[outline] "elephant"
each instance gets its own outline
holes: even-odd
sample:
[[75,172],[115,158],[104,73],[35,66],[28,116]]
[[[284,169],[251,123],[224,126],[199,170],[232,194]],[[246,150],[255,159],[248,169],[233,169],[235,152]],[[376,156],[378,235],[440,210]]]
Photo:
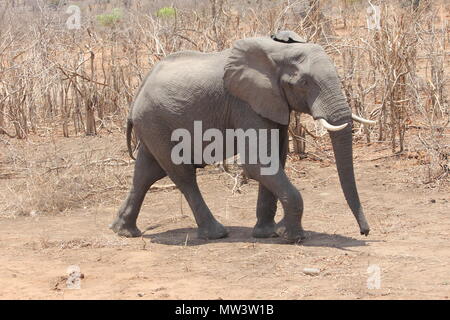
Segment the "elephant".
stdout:
[[[142,82],[132,103],[127,121],[127,146],[132,158],[133,154],[130,141],[133,129],[139,142],[137,150],[132,186],[127,196],[110,228],[120,236],[135,237],[142,235],[136,223],[143,200],[151,185],[162,178],[168,176],[185,197],[193,213],[197,226],[197,236],[201,239],[218,239],[228,236],[228,231],[212,214],[201,195],[196,178],[196,169],[205,167],[206,163],[174,163],[170,153],[176,144],[171,137],[172,131],[181,128],[194,135],[194,122],[201,121],[204,128],[214,128],[220,132],[230,129],[279,130],[278,140],[272,139],[280,147],[272,149],[281,164],[274,174],[264,175],[261,170],[264,166],[258,157],[256,163],[242,164],[245,175],[259,183],[256,210],[256,222],[251,235],[256,238],[281,237],[289,242],[298,242],[306,238],[301,222],[304,208],[302,196],[290,181],[284,170],[288,149],[288,128],[291,111],[309,114],[328,130],[334,152],[340,184],[347,202],[359,226],[360,233],[367,236],[370,230],[359,198],[354,174],[352,148],[352,119],[369,125],[375,122],[353,115],[342,90],[340,81],[334,64],[320,45],[307,42],[292,31],[281,31],[271,36],[251,37],[235,41],[232,47],[221,52],[205,53],[190,51],[177,52],[167,56],[156,64]],[[279,223],[275,223],[275,215],[279,199],[285,214]],[[192,158],[192,153],[184,155]]]

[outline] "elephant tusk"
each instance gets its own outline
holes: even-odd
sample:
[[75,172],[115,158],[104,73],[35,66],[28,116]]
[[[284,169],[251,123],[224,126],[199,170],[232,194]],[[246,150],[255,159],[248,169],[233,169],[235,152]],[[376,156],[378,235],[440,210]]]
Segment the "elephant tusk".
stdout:
[[358,122],[369,125],[373,125],[376,124],[376,121],[370,120],[365,119],[358,116],[352,113],[352,119]]
[[320,122],[323,127],[329,131],[339,131],[345,128],[348,124],[349,123],[345,123],[341,125],[336,126],[332,125],[329,123],[324,119],[319,119]]

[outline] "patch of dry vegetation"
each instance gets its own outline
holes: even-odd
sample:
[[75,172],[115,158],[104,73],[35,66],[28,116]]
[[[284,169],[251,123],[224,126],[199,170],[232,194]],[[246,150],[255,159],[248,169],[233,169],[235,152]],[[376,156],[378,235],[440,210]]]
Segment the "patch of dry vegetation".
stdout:
[[2,148],[5,155],[0,163],[0,168],[3,175],[0,179],[8,183],[2,186],[0,194],[0,211],[3,216],[27,215],[36,216],[43,213],[55,214],[71,208],[90,207],[94,204],[98,206],[116,203],[123,198],[124,194],[128,189],[128,181],[132,173],[132,162],[127,160],[126,153],[122,145],[118,145],[115,140],[120,139],[116,134],[101,138],[80,137],[67,140],[40,139],[38,143],[30,141],[26,142],[11,143]]

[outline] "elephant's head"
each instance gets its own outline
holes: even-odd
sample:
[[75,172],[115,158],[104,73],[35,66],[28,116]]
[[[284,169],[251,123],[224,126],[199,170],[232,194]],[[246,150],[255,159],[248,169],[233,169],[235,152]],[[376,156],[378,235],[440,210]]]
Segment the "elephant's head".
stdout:
[[329,130],[335,156],[337,168],[342,188],[346,199],[359,225],[361,233],[367,235],[369,230],[358,195],[354,176],[352,150],[352,133],[351,129],[352,119],[369,123],[370,121],[353,116],[351,110],[341,89],[341,84],[334,65],[321,46],[294,40],[289,37],[288,41],[268,38],[249,38],[236,41],[226,64],[224,76],[224,85],[231,94],[246,102],[261,116],[283,125],[288,125],[291,110],[309,114],[315,119],[321,121],[325,128]]

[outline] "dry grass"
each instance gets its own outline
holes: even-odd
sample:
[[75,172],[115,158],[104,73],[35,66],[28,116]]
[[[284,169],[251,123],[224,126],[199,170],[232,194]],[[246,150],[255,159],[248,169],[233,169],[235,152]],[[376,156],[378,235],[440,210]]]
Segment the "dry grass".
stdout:
[[66,241],[62,240],[58,241],[52,241],[45,237],[41,237],[39,240],[33,241],[26,244],[27,247],[30,247],[34,250],[40,250],[52,248],[56,248],[62,250],[70,249],[95,248],[107,248],[122,247],[129,244],[128,243],[127,239],[114,237],[101,237],[85,239],[86,238],[78,239],[74,239]]
[[3,148],[5,156],[0,163],[2,175],[0,179],[8,179],[0,199],[0,212],[5,216],[26,215],[35,216],[44,213],[55,214],[69,209],[104,205],[119,202],[123,197],[128,188],[128,181],[132,173],[132,162],[127,159],[125,150],[114,141],[122,137],[112,135],[101,139],[85,137],[75,138],[70,141],[46,139],[37,143],[25,142],[10,144]]

